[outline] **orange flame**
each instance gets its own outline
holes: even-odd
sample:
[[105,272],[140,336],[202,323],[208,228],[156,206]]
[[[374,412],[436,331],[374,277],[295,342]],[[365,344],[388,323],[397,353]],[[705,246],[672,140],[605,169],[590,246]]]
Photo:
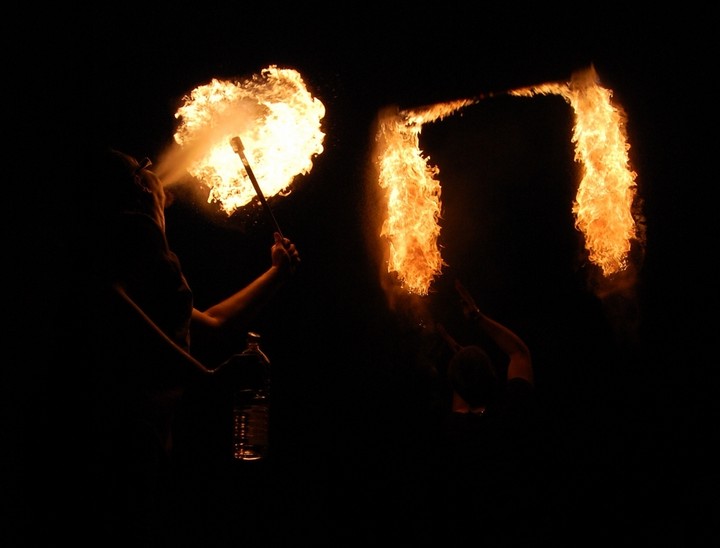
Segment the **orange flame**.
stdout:
[[321,130],[321,121],[325,114],[325,105],[308,91],[300,74],[293,69],[280,69],[273,65],[244,81],[225,81],[214,79],[208,84],[197,87],[185,98],[175,117],[181,120],[174,137],[186,156],[187,171],[210,189],[208,202],[217,202],[228,215],[249,203],[257,194],[241,162],[230,143],[232,138],[241,134],[245,153],[265,196],[289,194],[291,184],[297,175],[309,173],[313,165],[313,158],[322,153],[324,134]]
[[570,84],[548,84],[512,91],[512,95],[527,96],[552,93],[561,95],[572,107],[575,113],[575,123],[572,140],[575,144],[575,160],[582,163],[583,174],[572,209],[576,219],[575,225],[584,235],[590,261],[600,267],[605,277],[610,276],[626,269],[632,240],[639,240],[640,235],[632,213],[636,190],[636,173],[629,168],[628,145],[625,128],[626,117],[622,109],[611,102],[612,91],[597,84],[597,75],[593,67],[585,71],[574,74]]
[[423,124],[440,119],[473,102],[472,100],[460,100],[411,111],[388,113],[380,119],[376,139],[380,153],[377,159],[379,171],[379,186],[385,191],[387,214],[379,234],[388,241],[387,273],[396,273],[401,287],[411,293],[426,295],[432,282],[445,265],[437,245],[440,229],[438,222],[441,216],[441,188],[438,180],[439,168],[430,164],[428,156],[424,156],[419,147],[419,136]]

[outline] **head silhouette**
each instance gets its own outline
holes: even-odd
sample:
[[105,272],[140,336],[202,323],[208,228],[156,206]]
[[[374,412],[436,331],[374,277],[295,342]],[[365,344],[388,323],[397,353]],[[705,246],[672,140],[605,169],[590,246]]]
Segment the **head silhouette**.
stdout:
[[149,168],[151,164],[148,160],[139,161],[131,155],[112,149],[105,149],[98,152],[91,165],[92,172],[96,178],[94,184],[90,187],[98,211],[104,213],[127,211],[146,214],[157,220],[160,224],[164,223],[163,211],[166,204],[166,198],[162,183],[156,175]]

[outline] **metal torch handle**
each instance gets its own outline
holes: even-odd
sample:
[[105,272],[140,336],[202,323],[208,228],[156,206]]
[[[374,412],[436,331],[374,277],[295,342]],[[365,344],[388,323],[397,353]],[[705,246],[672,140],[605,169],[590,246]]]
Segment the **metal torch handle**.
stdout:
[[265,198],[254,174],[244,153],[244,148],[239,136],[236,136],[231,139],[231,145],[234,151],[239,155],[248,176],[262,205],[271,219],[275,227],[275,229],[284,240],[284,237],[279,225],[270,207]]

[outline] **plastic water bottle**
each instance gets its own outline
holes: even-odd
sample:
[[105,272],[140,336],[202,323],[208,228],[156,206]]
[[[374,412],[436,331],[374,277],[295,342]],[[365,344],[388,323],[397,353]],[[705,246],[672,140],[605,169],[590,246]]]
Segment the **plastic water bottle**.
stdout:
[[257,461],[265,459],[268,455],[269,445],[270,383],[270,360],[260,347],[260,335],[254,332],[248,332],[246,348],[240,353],[233,356],[223,364],[224,373],[228,376],[231,383],[232,423],[231,427],[232,457],[234,461]]

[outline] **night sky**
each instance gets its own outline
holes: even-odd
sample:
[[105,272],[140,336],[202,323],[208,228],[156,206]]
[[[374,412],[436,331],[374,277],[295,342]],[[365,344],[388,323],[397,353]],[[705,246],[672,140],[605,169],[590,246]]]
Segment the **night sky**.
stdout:
[[[608,11],[581,17],[565,12],[528,14],[511,8],[427,9],[410,11],[361,5],[344,7],[342,15],[311,6],[285,11],[279,5],[249,9],[204,7],[195,12],[150,10],[86,14],[90,24],[55,27],[29,25],[28,44],[46,43],[36,65],[20,67],[28,98],[36,97],[37,85],[53,87],[21,121],[27,153],[34,129],[41,123],[51,150],[39,164],[42,175],[36,218],[23,226],[21,275],[27,289],[18,292],[34,338],[37,334],[37,315],[50,308],[53,323],[75,307],[51,289],[75,281],[72,239],[84,202],[73,187],[72,170],[83,168],[74,146],[85,141],[103,142],[139,156],[158,157],[171,141],[182,96],[212,79],[243,79],[271,65],[296,69],[326,108],[324,150],[290,196],[270,203],[284,234],[298,245],[303,263],[295,279],[255,322],[274,367],[278,430],[290,494],[314,491],[310,507],[324,510],[353,493],[361,500],[393,499],[384,486],[415,442],[421,415],[438,374],[418,356],[427,342],[415,310],[423,310],[469,342],[451,280],[459,276],[485,311],[521,334],[533,352],[538,390],[558,431],[558,444],[569,469],[560,483],[596,517],[608,510],[609,527],[625,525],[638,506],[651,516],[635,523],[637,538],[680,537],[702,526],[706,488],[703,422],[709,400],[704,374],[713,357],[693,342],[702,307],[710,300],[704,278],[705,266],[695,267],[708,217],[699,214],[698,193],[710,183],[699,172],[703,143],[691,138],[695,103],[686,91],[697,75],[704,38],[696,26],[710,14],[641,16]],[[491,93],[497,95],[423,128],[420,147],[441,170],[443,214],[440,242],[447,267],[428,297],[405,302],[393,311],[381,286],[380,265],[375,253],[366,176],[377,114],[387,107],[408,108]],[[629,154],[648,231],[633,284],[624,291],[601,295],[583,253],[581,236],[573,227],[571,206],[580,172],[571,142],[572,108],[559,96],[512,98],[500,92],[548,82],[563,82],[591,65],[626,114]],[[169,241],[182,262],[200,308],[212,304],[258,274],[268,265],[273,226],[261,214],[250,222],[211,213],[189,193],[181,194],[167,213]],[[10,399],[20,442],[37,415],[32,399],[40,378],[28,373]],[[51,348],[28,346],[22,336],[22,350],[45,365],[58,358]],[[591,530],[596,521],[579,513],[571,516]]]

